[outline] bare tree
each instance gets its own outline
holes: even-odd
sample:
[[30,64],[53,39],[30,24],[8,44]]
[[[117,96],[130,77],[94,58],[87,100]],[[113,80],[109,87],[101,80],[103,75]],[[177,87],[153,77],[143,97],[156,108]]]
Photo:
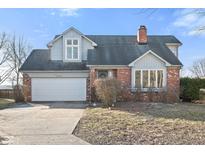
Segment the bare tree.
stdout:
[[6,50],[5,51],[6,47],[6,44],[8,40],[7,41],[7,37],[6,33],[1,33],[0,36],[0,67],[4,62],[5,64],[6,59],[7,61],[7,55],[8,57]]
[[197,78],[205,77],[205,58],[201,59],[200,59],[194,62],[192,68],[191,67],[191,72],[192,72],[194,76],[199,77]]
[[12,72],[13,72],[14,78],[16,82],[16,98],[19,98],[21,94],[20,85],[21,76],[20,69],[21,66],[25,60],[28,52],[30,49],[30,48],[29,44],[25,41],[23,37],[18,37],[17,39],[15,35],[14,34],[8,42],[7,52],[8,54],[8,64]]

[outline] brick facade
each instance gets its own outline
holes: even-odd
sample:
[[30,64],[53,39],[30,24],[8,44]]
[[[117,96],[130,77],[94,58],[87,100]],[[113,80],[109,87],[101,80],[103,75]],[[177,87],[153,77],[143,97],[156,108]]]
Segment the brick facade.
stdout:
[[[118,99],[118,101],[133,101],[152,102],[177,102],[179,101],[180,81],[179,70],[180,72],[180,67],[175,67],[171,66],[173,67],[167,67],[167,88],[166,90],[145,92],[138,91],[134,92],[131,91],[131,68],[127,67],[128,68],[121,68],[117,69],[116,74],[117,79],[122,82],[122,91]],[[96,78],[96,70],[94,69],[93,68],[90,72],[90,84],[89,82],[90,88],[93,88],[92,90],[90,90],[90,98],[94,96],[91,96],[91,95],[93,92],[94,86],[93,85],[94,81]]]
[[23,74],[23,89],[24,97],[24,101],[29,102],[31,102],[31,79],[28,74]]
[[[167,67],[167,91],[155,92],[131,92],[131,68],[127,67],[128,68],[120,68],[116,70],[116,76],[119,81],[121,81],[122,85],[122,94],[121,92],[119,99],[118,97],[118,101],[132,101],[153,102],[176,102],[179,100],[180,84],[180,80],[179,75],[180,67],[175,67],[171,66],[173,67]],[[94,85],[93,85],[96,78],[96,69],[91,69],[89,75],[87,79],[87,100],[90,101],[95,100],[96,98],[94,89]],[[30,102],[32,100],[31,97],[31,79],[28,74],[23,74],[23,89],[25,100],[26,102]]]
[[120,101],[128,101],[132,100],[132,95],[130,90],[131,88],[131,68],[128,67],[126,68],[117,69],[117,80],[121,81],[122,87],[122,91],[118,99]]
[[117,78],[120,82],[121,80],[122,85],[128,87],[129,88],[131,84],[131,69],[129,68],[123,68],[121,69],[117,69]]
[[167,67],[167,98],[169,102],[175,102],[179,101],[180,85],[180,67],[178,66],[169,66],[171,67]]

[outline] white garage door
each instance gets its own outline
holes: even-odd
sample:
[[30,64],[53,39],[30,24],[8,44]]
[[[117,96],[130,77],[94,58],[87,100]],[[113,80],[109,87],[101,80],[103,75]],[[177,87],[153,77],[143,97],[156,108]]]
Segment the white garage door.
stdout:
[[32,101],[85,101],[86,99],[86,78],[32,78]]

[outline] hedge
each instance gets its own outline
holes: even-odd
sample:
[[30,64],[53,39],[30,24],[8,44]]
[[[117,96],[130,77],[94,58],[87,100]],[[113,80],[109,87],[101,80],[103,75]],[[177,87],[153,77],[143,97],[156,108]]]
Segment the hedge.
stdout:
[[184,101],[200,100],[199,99],[199,92],[201,88],[205,88],[205,79],[194,78],[190,78],[186,77],[187,78],[182,78],[180,79],[180,83],[181,89],[180,96],[183,100]]

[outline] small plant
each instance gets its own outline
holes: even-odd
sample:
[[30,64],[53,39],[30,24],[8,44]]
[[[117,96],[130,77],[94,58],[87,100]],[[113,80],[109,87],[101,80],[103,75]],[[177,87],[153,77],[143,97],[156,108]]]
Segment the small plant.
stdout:
[[118,79],[110,78],[107,78],[103,79],[99,79],[95,80],[94,84],[95,88],[96,94],[98,97],[102,102],[105,107],[112,107],[115,102],[116,102],[118,94],[120,93],[121,89],[121,85],[120,81],[116,80]]

